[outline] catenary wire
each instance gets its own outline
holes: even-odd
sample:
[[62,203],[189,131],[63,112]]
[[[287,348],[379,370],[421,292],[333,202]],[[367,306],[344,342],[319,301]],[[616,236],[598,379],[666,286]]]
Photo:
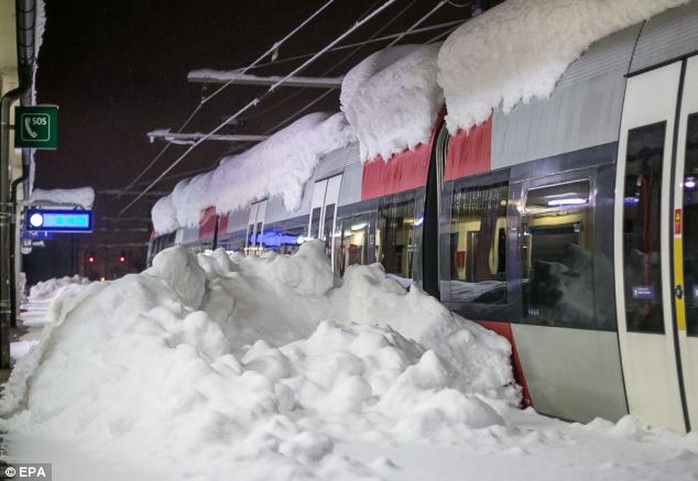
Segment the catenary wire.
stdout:
[[[442,1],[421,18],[414,23],[410,28],[392,41],[386,48],[390,48],[411,32],[415,30],[419,25],[425,21],[432,15],[446,4],[449,0],[440,0]],[[324,93],[319,97],[313,100],[287,118],[270,129],[264,132],[265,135],[290,121],[328,95],[332,90]],[[340,64],[354,53],[352,53],[337,64]],[[412,5],[413,1],[408,7]]]
[[[336,89],[331,89],[323,93],[300,109],[296,111],[291,115],[272,127],[264,131],[263,135],[266,135],[277,130],[279,128],[295,118],[301,113],[317,103],[322,99],[328,96],[328,94]],[[349,53],[322,73],[320,77],[325,77],[340,66],[346,62],[363,48],[368,43],[361,42]],[[408,5],[367,39],[369,41],[375,38],[388,28],[416,3],[419,0],[413,0]],[[281,100],[257,113],[258,117],[287,103],[301,94],[308,89],[298,89],[293,94],[286,96]]]
[[[238,77],[253,68],[282,45],[334,2],[336,0],[327,0],[321,7],[288,34],[281,40],[276,42],[253,62],[253,63],[241,70],[227,82],[207,97],[202,99],[185,121],[176,132],[181,133],[188,125],[205,104],[234,82]],[[118,198],[136,184],[169,149],[171,144],[167,143],[150,163],[125,187],[121,191],[116,198]]]
[[303,70],[324,54],[331,48],[338,43],[393,4],[397,0],[387,0],[385,3],[363,19],[357,22],[351,27],[315,55],[288,74],[273,84],[266,92],[252,100],[234,114],[228,118],[218,126],[199,139],[192,145],[171,164],[154,180],[132,201],[120,211],[121,215],[139,200],[166,175],[173,169],[197,147],[211,136],[219,131],[242,114],[257,105],[265,98],[274,92],[278,87]]

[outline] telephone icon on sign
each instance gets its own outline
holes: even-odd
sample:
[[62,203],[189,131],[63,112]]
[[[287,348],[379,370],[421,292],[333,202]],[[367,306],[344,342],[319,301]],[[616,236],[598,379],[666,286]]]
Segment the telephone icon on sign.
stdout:
[[31,127],[31,120],[33,120],[29,117],[25,117],[24,120],[25,127],[26,131],[32,138],[36,138],[38,137],[38,133],[34,131]]

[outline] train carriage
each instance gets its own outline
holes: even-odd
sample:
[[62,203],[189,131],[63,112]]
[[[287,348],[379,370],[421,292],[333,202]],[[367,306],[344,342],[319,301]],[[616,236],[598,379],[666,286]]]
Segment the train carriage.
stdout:
[[518,105],[509,114],[497,108],[488,121],[466,132],[448,133],[442,115],[435,119],[430,141],[386,160],[362,163],[356,142],[326,154],[305,186],[301,208],[287,213],[278,197],[262,199],[241,210],[227,213],[204,212],[194,243],[191,229],[151,240],[151,255],[175,242],[197,250],[219,247],[255,255],[267,250],[291,253],[307,238],[323,239],[335,272],[340,276],[350,265],[380,262],[387,273],[405,285],[415,283],[453,310],[511,339],[515,370],[524,390],[524,401],[542,413],[584,423],[598,416],[615,420],[630,412],[648,423],[686,432],[698,425],[698,201],[698,1],[693,1],[599,40],[568,68],[549,98]]

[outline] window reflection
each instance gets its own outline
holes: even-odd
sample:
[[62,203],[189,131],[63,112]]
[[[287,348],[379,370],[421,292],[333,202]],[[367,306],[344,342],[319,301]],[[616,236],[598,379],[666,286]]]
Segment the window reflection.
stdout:
[[662,170],[666,121],[638,128],[629,131],[628,138],[625,179],[623,217],[623,257],[627,330],[632,331],[664,333],[661,273],[660,240],[660,218]]
[[491,186],[455,189],[452,201],[450,229],[450,270],[451,274],[450,293],[452,302],[460,303],[506,304],[507,298],[506,243],[508,184],[504,183]]
[[[522,217],[522,233],[520,247],[522,274],[523,316],[526,322],[538,324],[596,328],[605,323],[604,319],[597,319],[594,270],[596,266],[593,249],[593,208],[591,200],[591,183],[589,179],[529,189],[526,194]],[[598,263],[606,260],[599,258]]]
[[376,224],[375,249],[376,260],[384,266],[386,273],[391,274],[407,286],[411,283],[415,246],[413,236],[413,229],[416,223],[421,224],[422,220],[415,218],[415,202],[413,197],[395,196],[384,200],[379,210]]
[[341,277],[350,265],[361,264],[369,264],[369,241],[370,219],[368,214],[364,214],[341,219],[341,241],[339,245],[339,253],[336,257],[336,270]]

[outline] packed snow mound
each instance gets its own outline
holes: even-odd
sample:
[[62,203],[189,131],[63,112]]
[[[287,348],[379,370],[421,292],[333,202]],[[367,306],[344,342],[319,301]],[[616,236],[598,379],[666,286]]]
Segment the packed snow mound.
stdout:
[[[348,479],[364,478],[365,466],[350,464],[334,452],[333,432],[376,440],[450,442],[470,430],[505,424],[497,408],[501,403],[516,404],[519,398],[509,363],[510,347],[504,339],[452,313],[415,287],[408,292],[386,277],[380,265],[351,267],[344,283],[336,287],[322,243],[314,241],[304,244],[295,256],[269,255],[262,258],[230,256],[221,249],[195,259],[180,248],[171,248],[156,256],[153,269],[110,282],[94,283],[64,303],[56,322],[48,326],[40,344],[18,361],[0,402],[1,428],[9,431],[82,443],[107,455],[138,460],[163,459],[178,466],[191,478],[206,479],[256,462],[256,479],[328,479],[339,470]],[[260,478],[259,466],[269,466]]]
[[347,74],[342,93],[342,107],[359,140],[361,161],[371,160],[380,155],[385,161],[393,155],[428,141],[438,112],[443,103],[443,92],[437,81],[437,55],[441,44],[397,47],[370,56]]
[[28,301],[43,301],[55,298],[57,295],[59,290],[66,286],[74,284],[85,285],[89,283],[89,279],[77,275],[71,276],[65,276],[61,278],[53,278],[45,281],[41,281],[31,287],[28,297]]
[[669,8],[684,4],[688,0],[586,0],[509,0],[460,26],[445,42],[438,56],[438,81],[444,90],[448,112],[446,119],[448,130],[453,134],[459,129],[467,130],[487,119],[495,108],[501,107],[506,114],[519,102],[527,103],[534,98],[546,98],[551,95],[557,82],[567,67],[594,42],[615,32],[649,18]]
[[170,195],[158,200],[151,212],[155,232],[159,234],[171,232],[177,228],[198,225],[201,213],[207,207],[214,206],[218,212],[228,212],[243,208],[252,202],[266,197],[281,196],[287,210],[292,211],[300,207],[304,185],[311,177],[322,155],[347,145],[357,139],[343,114],[313,113],[300,119],[263,142],[240,154],[225,157],[215,170],[181,181]]
[[46,203],[54,205],[78,205],[85,209],[91,209],[93,205],[95,195],[92,187],[82,187],[84,188],[66,189],[53,189],[49,190],[43,189],[34,189],[29,200],[30,204],[39,204]]
[[76,294],[85,288],[90,283],[89,279],[76,275],[71,277],[55,278],[40,282],[30,288],[29,295],[21,307],[20,319],[25,327],[39,327],[51,322],[55,321],[63,303],[68,298]]

